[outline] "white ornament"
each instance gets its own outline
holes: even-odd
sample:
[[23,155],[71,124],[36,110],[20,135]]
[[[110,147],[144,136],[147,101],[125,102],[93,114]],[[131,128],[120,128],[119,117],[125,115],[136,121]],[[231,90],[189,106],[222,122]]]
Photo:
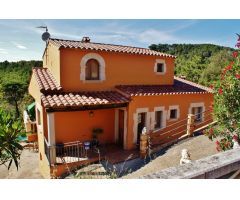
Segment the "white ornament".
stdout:
[[142,130],[142,135],[145,135],[147,132],[147,130],[145,126]]
[[183,149],[181,152],[181,154],[180,165],[187,164],[187,163],[191,163],[190,154],[187,149]]

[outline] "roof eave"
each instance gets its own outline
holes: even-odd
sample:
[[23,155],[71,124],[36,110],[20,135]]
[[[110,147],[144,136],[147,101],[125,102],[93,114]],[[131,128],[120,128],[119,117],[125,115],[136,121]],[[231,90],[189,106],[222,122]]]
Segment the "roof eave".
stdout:
[[121,103],[105,104],[92,105],[76,106],[70,106],[54,107],[45,107],[46,112],[67,112],[82,111],[91,110],[108,109],[116,108],[127,107],[129,103],[130,102],[125,102]]

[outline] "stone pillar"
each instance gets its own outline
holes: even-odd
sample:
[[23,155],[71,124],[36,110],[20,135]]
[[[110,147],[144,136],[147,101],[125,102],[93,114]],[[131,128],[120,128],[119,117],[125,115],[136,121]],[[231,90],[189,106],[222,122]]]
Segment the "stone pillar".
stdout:
[[145,158],[147,154],[148,150],[148,136],[146,133],[145,135],[141,134],[140,139],[140,156],[141,158]]
[[187,133],[188,137],[192,136],[194,129],[194,124],[195,116],[192,114],[188,114],[187,127]]

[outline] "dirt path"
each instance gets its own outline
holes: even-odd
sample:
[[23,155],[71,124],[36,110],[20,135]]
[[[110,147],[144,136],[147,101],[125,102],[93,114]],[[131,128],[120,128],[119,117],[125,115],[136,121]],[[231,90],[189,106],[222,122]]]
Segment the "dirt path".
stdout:
[[9,171],[6,169],[8,168],[2,165],[0,167],[0,179],[39,179],[43,178],[40,173],[39,171],[38,160],[38,153],[31,151],[33,150],[26,149],[22,152],[20,160],[20,166],[18,170],[16,168],[14,164],[13,163]]
[[159,171],[166,168],[179,165],[179,163],[181,156],[180,157],[181,150],[185,148],[188,149],[191,155],[191,159],[193,160],[197,160],[204,157],[218,153],[217,152],[215,147],[215,143],[211,141],[205,136],[201,135],[202,136],[199,136],[182,141],[169,148],[165,153],[138,170],[122,178],[137,178],[140,176]]

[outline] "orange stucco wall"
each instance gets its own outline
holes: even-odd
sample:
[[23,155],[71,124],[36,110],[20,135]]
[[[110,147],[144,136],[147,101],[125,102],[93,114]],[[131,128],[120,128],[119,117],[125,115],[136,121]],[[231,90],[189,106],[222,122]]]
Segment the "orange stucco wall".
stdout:
[[[119,53],[103,52],[86,51],[75,49],[60,49],[61,75],[61,84],[65,91],[70,91],[89,90],[101,90],[112,89],[115,85],[124,84],[173,84],[174,66],[174,58],[168,58],[153,56],[136,55]],[[99,83],[84,83],[80,78],[80,65],[82,57],[88,53],[96,53],[102,56],[105,62],[106,80]],[[154,71],[154,66],[156,59],[164,59],[166,63],[167,69],[166,74],[162,75],[157,75]]]
[[105,131],[99,136],[100,143],[114,143],[114,123],[115,109],[105,109],[103,110],[93,110],[93,116],[89,116],[89,111],[62,112],[54,112],[55,125],[56,139],[56,143],[66,142],[79,141],[84,141],[92,139],[92,128],[101,128]]
[[60,77],[60,50],[58,48],[51,44],[48,44],[47,49],[46,47],[45,52],[43,58],[43,67],[47,67],[53,74],[55,78],[58,82],[59,83],[61,82]]
[[[191,103],[199,103],[204,102],[205,109],[208,110],[213,100],[213,95],[211,94],[186,94],[184,95],[175,95],[153,96],[146,96],[134,97],[129,105],[128,112],[128,127],[127,144],[127,148],[129,149],[134,148],[136,147],[134,143],[133,144],[134,132],[134,122],[133,117],[136,112],[137,108],[148,108],[148,112],[154,112],[154,107],[159,107],[164,106],[167,111],[169,110],[169,106],[178,105],[179,105],[180,111],[180,115],[178,120],[186,119],[189,109]],[[172,121],[167,119],[166,127],[177,121]],[[165,137],[173,133],[169,133],[164,136]]]

